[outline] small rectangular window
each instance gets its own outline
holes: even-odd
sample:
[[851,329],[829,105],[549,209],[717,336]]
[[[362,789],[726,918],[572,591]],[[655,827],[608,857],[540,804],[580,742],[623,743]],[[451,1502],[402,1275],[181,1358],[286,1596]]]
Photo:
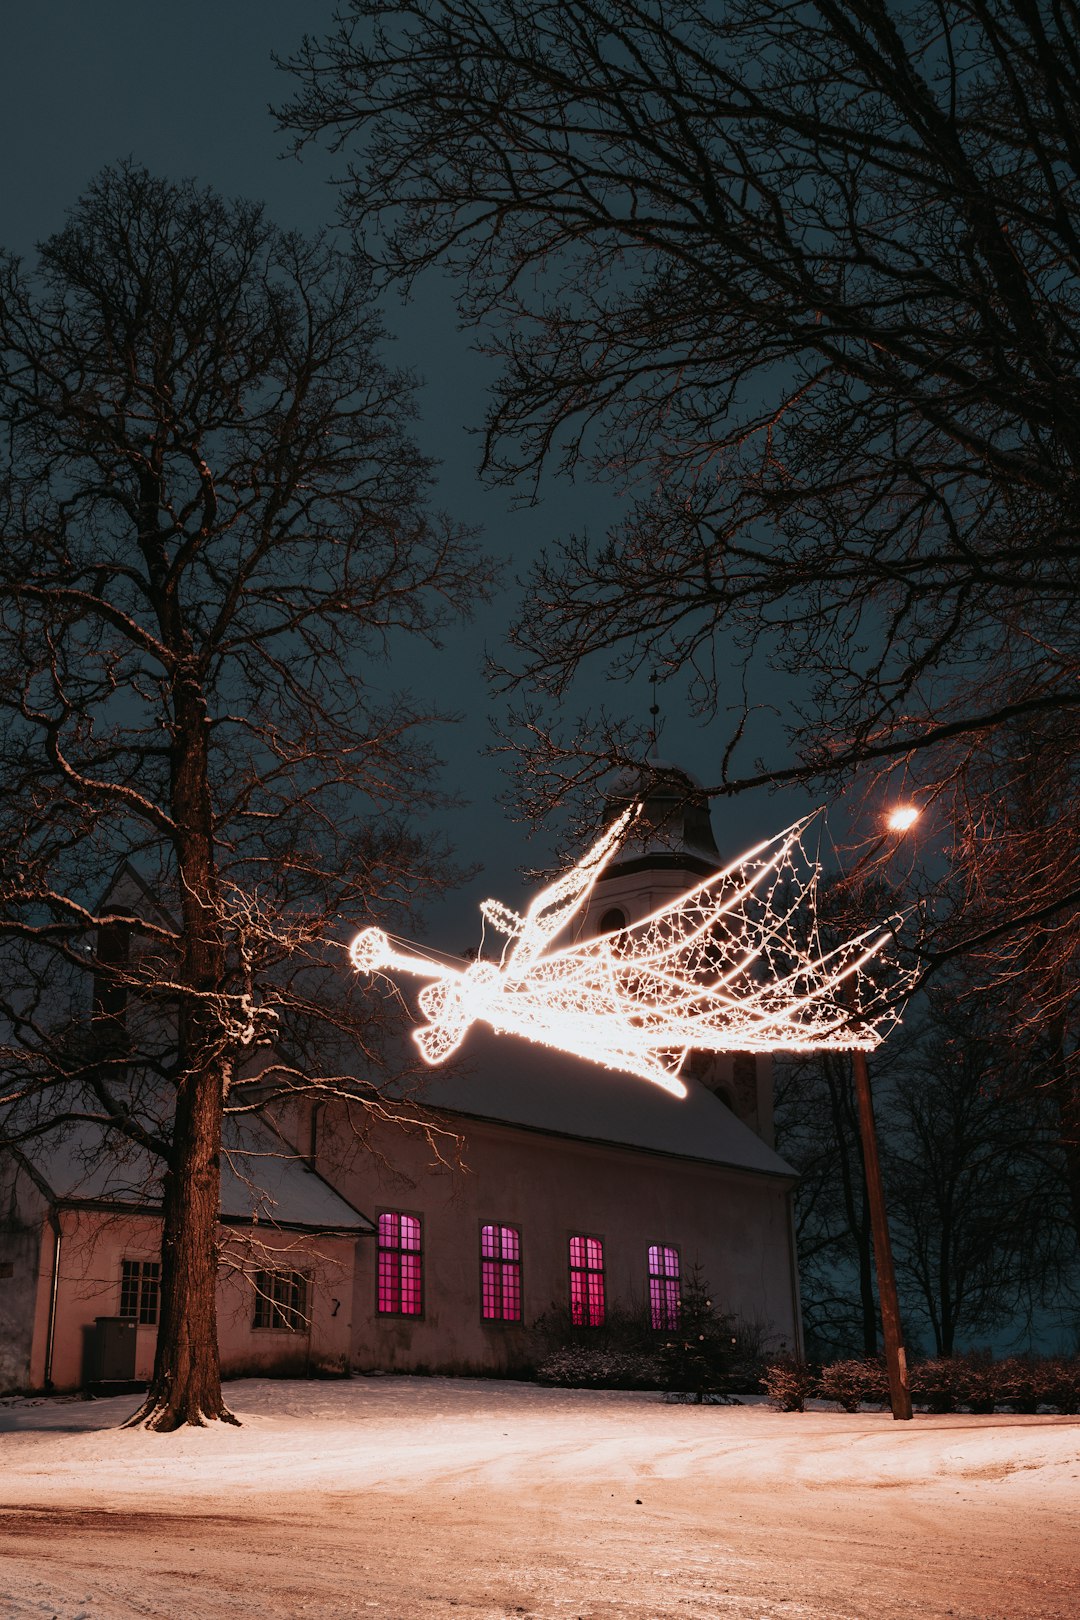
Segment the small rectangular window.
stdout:
[[672,1246],[652,1245],[648,1251],[650,1318],[652,1327],[657,1330],[674,1331],[678,1329],[681,1311],[680,1265],[678,1250]]
[[481,1228],[481,1319],[495,1321],[520,1321],[522,1317],[521,1260],[520,1231],[512,1226],[488,1224]]
[[309,1327],[308,1312],[308,1280],[304,1273],[296,1271],[277,1271],[263,1270],[255,1274],[255,1299],[252,1326],[256,1329],[267,1329],[303,1332]]
[[605,1291],[603,1245],[600,1239],[578,1235],[570,1238],[569,1249],[571,1319],[573,1326],[598,1327],[603,1325],[605,1318]]
[[422,1308],[422,1276],[421,1223],[419,1217],[397,1212],[382,1212],[378,1219],[378,1312],[384,1314],[419,1316]]
[[122,1264],[119,1317],[137,1321],[140,1325],[156,1325],[158,1321],[160,1280],[160,1261],[123,1259]]

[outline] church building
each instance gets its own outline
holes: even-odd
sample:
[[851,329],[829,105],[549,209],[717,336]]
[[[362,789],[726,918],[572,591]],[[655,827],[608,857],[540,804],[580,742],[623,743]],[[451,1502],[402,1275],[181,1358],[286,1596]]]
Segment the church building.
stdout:
[[[377,1118],[340,1095],[301,1100],[275,1118],[230,1122],[223,1178],[219,1332],[224,1373],[356,1371],[516,1374],[529,1369],[536,1319],[555,1313],[586,1335],[616,1310],[643,1311],[658,1333],[676,1327],[686,1278],[697,1267],[719,1308],[755,1326],[777,1349],[800,1349],[801,1334],[791,1205],[795,1174],[773,1150],[771,1058],[692,1054],[683,1070],[684,1099],[633,1076],[474,1026],[450,1063],[429,1070],[415,1100],[428,1110],[435,1133]],[[156,1332],[160,1215],[153,1198],[153,1166],[95,1153],[95,1143],[67,1136],[60,1144],[32,1143],[0,1162],[0,1388],[69,1389],[125,1371],[132,1381],[150,1376]],[[651,913],[721,865],[704,794],[686,773],[666,766],[624,846],[602,873],[574,926],[577,939],[616,932]]]

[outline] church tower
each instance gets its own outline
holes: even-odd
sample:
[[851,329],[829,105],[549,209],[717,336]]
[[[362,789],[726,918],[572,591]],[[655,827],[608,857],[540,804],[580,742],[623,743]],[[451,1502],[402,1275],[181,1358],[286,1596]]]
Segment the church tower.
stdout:
[[[578,939],[619,931],[672,901],[723,864],[713,833],[708,800],[700,781],[679,767],[650,755],[648,782],[627,775],[609,793],[609,820],[640,798],[644,805],[623,846],[595,883],[588,907],[578,921],[574,936]],[[773,1063],[770,1055],[691,1053],[683,1070],[709,1088],[734,1114],[772,1148],[773,1144]]]

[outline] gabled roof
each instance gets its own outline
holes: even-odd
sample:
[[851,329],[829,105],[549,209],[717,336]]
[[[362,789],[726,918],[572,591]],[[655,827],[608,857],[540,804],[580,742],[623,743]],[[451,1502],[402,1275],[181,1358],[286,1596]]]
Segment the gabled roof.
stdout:
[[136,868],[125,858],[119,862],[95,908],[98,914],[111,910],[130,913],[171,931],[178,932],[178,924]]
[[792,1180],[798,1174],[700,1082],[684,1074],[688,1095],[682,1100],[648,1082],[512,1036],[498,1036],[474,1025],[453,1064],[430,1069],[409,1096],[435,1109],[590,1141],[615,1144]]
[[606,796],[611,812],[621,812],[630,802],[641,801],[641,813],[627,830],[623,846],[597,881],[601,885],[610,880],[643,871],[684,870],[703,875],[715,871],[721,862],[711,822],[709,801],[700,781],[683,768],[650,752],[640,772],[622,772],[611,785]]
[[[250,1222],[323,1232],[367,1233],[374,1230],[372,1222],[332,1189],[267,1122],[251,1116],[226,1116],[223,1128],[221,1215],[225,1221]],[[148,1153],[112,1133],[108,1142],[97,1124],[82,1122],[25,1145],[19,1150],[56,1202],[116,1205],[149,1211],[159,1209],[161,1164]]]

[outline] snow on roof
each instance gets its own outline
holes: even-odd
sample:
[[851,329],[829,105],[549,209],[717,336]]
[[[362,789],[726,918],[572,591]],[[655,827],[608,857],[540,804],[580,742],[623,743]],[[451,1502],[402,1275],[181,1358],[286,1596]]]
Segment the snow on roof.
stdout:
[[642,803],[641,817],[629,827],[622,846],[605,873],[600,875],[600,882],[643,864],[680,865],[688,860],[693,867],[703,864],[711,869],[720,860],[710,818],[709,801],[700,780],[678,765],[651,755],[640,771],[623,771],[608,785],[607,802],[613,810],[639,799]]
[[645,1081],[512,1036],[499,1036],[474,1025],[455,1064],[428,1070],[420,1087],[409,1093],[415,1100],[433,1108],[567,1136],[654,1151],[758,1173],[795,1179],[796,1172],[733,1114],[707,1087],[688,1075],[683,1075],[689,1094],[682,1100]]
[[[260,1222],[325,1231],[373,1231],[372,1223],[331,1188],[267,1123],[251,1116],[226,1116],[223,1128],[221,1211],[223,1218],[250,1221],[256,1215]],[[112,1133],[108,1143],[100,1127],[91,1122],[81,1122],[42,1139],[24,1144],[21,1152],[57,1200],[156,1206],[160,1201],[161,1163],[143,1150]]]

